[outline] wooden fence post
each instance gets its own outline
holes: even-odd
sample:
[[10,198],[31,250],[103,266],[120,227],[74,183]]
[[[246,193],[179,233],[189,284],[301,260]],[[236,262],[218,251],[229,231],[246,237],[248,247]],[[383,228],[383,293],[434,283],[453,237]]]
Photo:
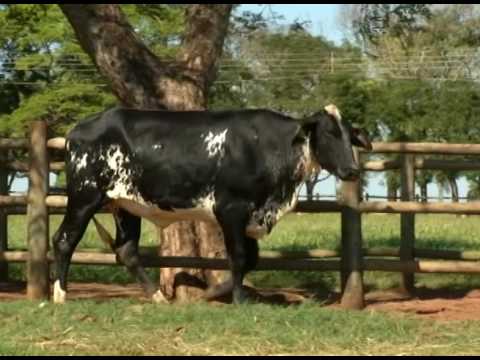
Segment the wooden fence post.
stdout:
[[[411,261],[414,259],[415,225],[415,213],[403,213],[401,216],[401,232],[400,255],[400,261]],[[402,158],[401,177],[401,201],[413,201],[415,198],[415,156],[411,154],[404,154]],[[400,283],[400,291],[410,295],[414,288],[414,273],[403,273]]]
[[[362,244],[361,215],[358,209],[360,190],[360,180],[355,181],[348,181],[342,182],[341,197],[341,202],[343,206],[341,213],[342,253],[342,270],[341,274],[342,282],[342,296],[341,303],[342,307],[353,309],[363,309],[365,305],[364,302],[363,276],[362,269],[363,265]],[[358,153],[355,149],[356,158],[358,159]]]
[[43,121],[34,121],[31,128],[30,149],[30,162],[29,183],[27,219],[28,223],[28,243],[29,257],[27,267],[27,296],[29,300],[42,299],[47,299],[49,296],[49,267],[47,255],[49,242],[48,211],[46,204],[46,197],[48,192],[49,170],[49,166],[47,146],[47,124]]
[[[7,251],[8,249],[8,237],[7,222],[8,216],[5,207],[0,207],[0,252]],[[8,195],[8,171],[2,168],[0,171],[0,195]],[[7,262],[0,262],[0,280],[5,282],[9,280],[9,268]]]

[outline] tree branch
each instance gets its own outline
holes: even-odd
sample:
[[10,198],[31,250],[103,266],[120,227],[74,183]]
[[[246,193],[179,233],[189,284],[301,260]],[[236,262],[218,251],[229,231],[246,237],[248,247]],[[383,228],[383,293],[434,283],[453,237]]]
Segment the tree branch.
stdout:
[[232,5],[193,4],[186,8],[187,29],[184,38],[183,46],[175,63],[164,62],[151,52],[137,36],[118,5],[112,4],[64,4],[59,5],[72,26],[83,49],[92,59],[100,71],[109,81],[113,92],[124,105],[132,107],[181,109],[206,107],[207,89],[215,77],[215,70],[217,59],[221,54]]
[[220,57],[222,53],[224,40],[227,33],[229,20],[232,8],[231,4],[216,5],[208,4],[192,4],[186,10],[186,22],[187,26],[184,38],[183,46],[177,58],[179,62],[185,66],[186,73],[200,81],[203,88],[206,92],[215,78],[217,61]]

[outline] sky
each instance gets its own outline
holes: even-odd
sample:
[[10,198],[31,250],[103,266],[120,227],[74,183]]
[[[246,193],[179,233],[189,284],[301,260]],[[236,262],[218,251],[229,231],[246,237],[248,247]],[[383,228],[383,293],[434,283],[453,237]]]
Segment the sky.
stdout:
[[[341,4],[271,4],[271,9],[275,12],[284,16],[286,22],[291,22],[296,19],[310,21],[312,26],[311,30],[314,35],[322,35],[340,45],[344,36],[341,28],[338,23],[338,15],[340,10]],[[240,11],[247,10],[257,12],[261,11],[266,5],[246,4],[240,5]]]

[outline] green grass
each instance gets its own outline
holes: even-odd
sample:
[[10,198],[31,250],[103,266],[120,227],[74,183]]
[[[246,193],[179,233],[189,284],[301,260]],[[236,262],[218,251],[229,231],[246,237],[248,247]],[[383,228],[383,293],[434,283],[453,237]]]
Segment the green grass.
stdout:
[[65,306],[58,306],[20,301],[0,304],[2,323],[0,330],[0,351],[3,355],[36,354],[64,354],[68,355],[85,354],[158,355],[265,354],[362,354],[366,355],[413,354],[433,355],[442,354],[477,354],[480,350],[480,342],[477,335],[480,328],[479,323],[438,323],[431,321],[420,321],[400,315],[388,315],[372,312],[354,312],[324,309],[313,303],[290,307],[253,304],[242,306],[215,306],[204,304],[162,306],[121,300],[107,302],[73,301]]
[[[432,320],[421,320],[411,315],[387,314],[368,311],[354,312],[324,308],[321,302],[310,300],[304,304],[287,307],[278,305],[252,304],[241,306],[204,304],[158,306],[133,300],[117,300],[103,301],[78,300],[59,306],[21,301],[0,303],[0,355],[96,354],[147,355],[271,354],[419,354],[423,355],[456,354],[480,354],[480,323],[474,321],[436,322]],[[340,244],[340,216],[335,214],[290,214],[261,243],[262,250],[302,250],[318,248],[338,249]],[[477,236],[480,232],[480,221],[474,216],[464,218],[446,215],[417,215],[416,220],[416,243],[419,248],[477,250]],[[263,271],[251,273],[248,278],[258,287],[308,287],[318,290],[339,291],[339,277],[337,272],[311,272]],[[363,239],[365,247],[395,247],[399,245],[400,219],[398,215],[363,215]],[[133,282],[129,274],[122,267],[72,266],[70,280],[123,283]],[[456,275],[426,274],[416,276],[416,285],[430,288],[469,289],[480,287],[480,277],[472,275]],[[368,290],[392,288],[398,285],[399,274],[365,272],[365,280]],[[9,217],[10,247],[25,247],[24,217]],[[103,248],[91,225],[79,248]],[[143,223],[142,245],[156,245],[155,230],[149,223]],[[14,278],[23,279],[24,265],[12,266]],[[99,217],[113,233],[113,225],[109,215]],[[57,229],[61,217],[52,217],[51,229],[52,233]],[[157,270],[152,270],[152,276],[157,276]]]

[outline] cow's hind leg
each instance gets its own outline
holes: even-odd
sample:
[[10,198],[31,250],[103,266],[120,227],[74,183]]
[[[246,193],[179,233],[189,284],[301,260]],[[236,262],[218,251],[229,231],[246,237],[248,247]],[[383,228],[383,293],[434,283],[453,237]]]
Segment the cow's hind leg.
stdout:
[[65,216],[59,228],[52,239],[54,252],[56,272],[56,280],[54,286],[53,302],[57,303],[64,303],[66,300],[67,282],[68,272],[72,255],[78,243],[81,239],[84,233],[89,221],[101,206],[103,197],[101,193],[97,191],[91,191],[87,193],[82,192],[80,196],[73,194],[69,195],[69,199]]
[[[258,247],[255,240],[253,243],[245,234],[246,228],[250,215],[248,204],[238,203],[231,203],[224,206],[220,205],[216,212],[216,216],[223,231],[225,243],[230,262],[230,266],[232,275],[233,295],[233,302],[237,304],[242,303],[246,301],[246,293],[243,287],[243,279],[248,270],[255,266],[258,258]],[[249,252],[256,254],[255,259],[249,259]]]
[[129,271],[138,281],[142,286],[147,296],[152,298],[153,301],[157,303],[167,302],[167,301],[163,294],[149,277],[145,270],[141,265],[138,250],[138,246],[141,228],[141,218],[131,214],[121,208],[114,214],[116,225],[116,236],[114,248],[118,262],[126,266]]

